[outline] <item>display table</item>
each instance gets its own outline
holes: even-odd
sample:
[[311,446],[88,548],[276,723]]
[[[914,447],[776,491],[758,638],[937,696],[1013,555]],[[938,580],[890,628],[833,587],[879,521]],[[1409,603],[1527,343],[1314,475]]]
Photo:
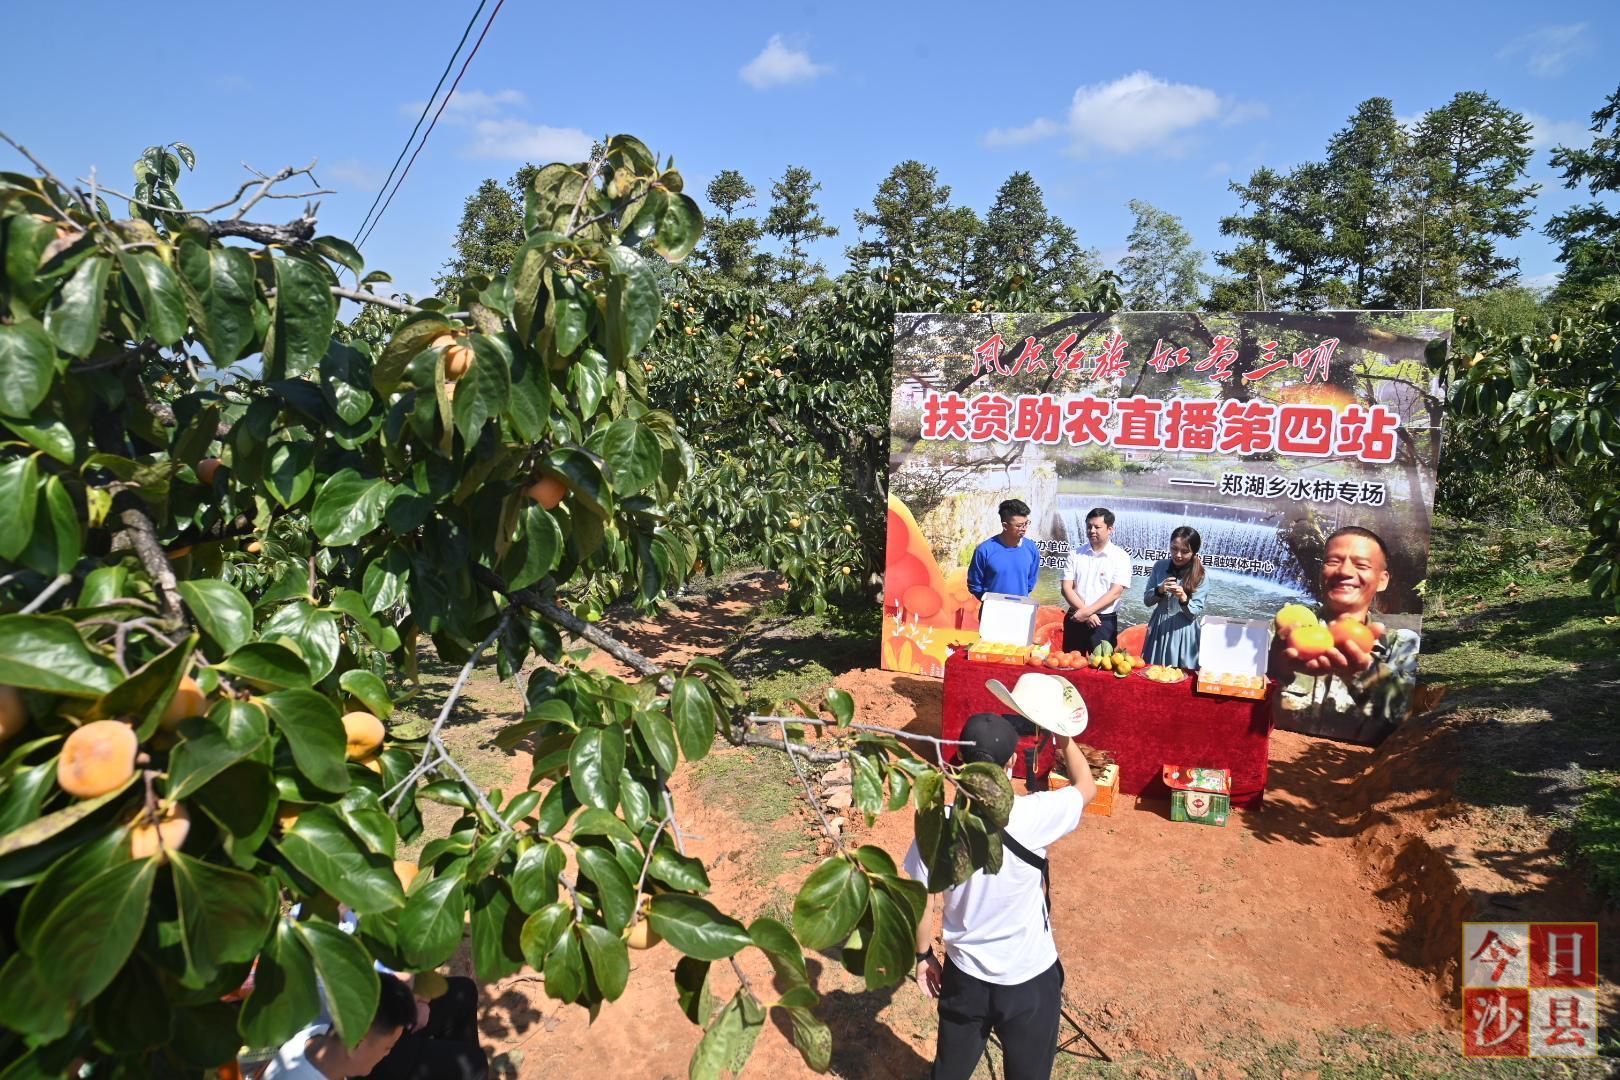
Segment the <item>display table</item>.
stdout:
[[[942,738],[957,739],[968,717],[979,712],[1006,713],[1005,708],[984,686],[994,678],[1010,689],[1025,672],[1037,671],[1066,678],[1078,688],[1088,707],[1089,724],[1079,741],[1115,754],[1120,768],[1120,792],[1169,799],[1169,793],[1162,780],[1162,767],[1167,764],[1228,769],[1231,775],[1233,806],[1256,807],[1263,801],[1269,758],[1269,739],[1272,726],[1270,699],[1256,701],[1195,693],[1193,675],[1178,684],[1159,684],[1134,673],[1122,680],[1109,672],[1093,670],[1057,671],[1048,668],[968,660],[962,651],[948,657],[944,672]],[[1055,756],[1048,739],[1036,763],[1037,776],[1049,771]],[[1025,745],[1035,747],[1036,739],[1024,739],[1014,761],[1015,775],[1024,775]]]

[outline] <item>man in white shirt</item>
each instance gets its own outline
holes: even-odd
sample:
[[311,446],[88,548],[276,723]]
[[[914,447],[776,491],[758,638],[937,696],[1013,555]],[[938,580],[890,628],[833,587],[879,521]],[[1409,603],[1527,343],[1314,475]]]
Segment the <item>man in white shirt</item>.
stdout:
[[[1084,806],[1097,794],[1088,762],[1071,738],[1057,736],[1072,787],[1016,797],[1003,836],[1004,851],[1001,871],[992,875],[980,870],[965,882],[932,897],[917,932],[917,982],[928,996],[939,998],[939,1032],[931,1080],[966,1080],[973,1074],[993,1029],[1002,1043],[1006,1080],[1045,1080],[1050,1076],[1056,1050],[1064,975],[1050,927],[1045,870],[1046,848],[1078,826]],[[962,732],[961,760],[1008,765],[1019,737],[1006,716],[983,712],[970,717]],[[906,875],[927,884],[927,870],[915,841],[903,861]],[[932,952],[932,915],[943,899],[944,964]]]
[[1060,590],[1071,608],[1064,623],[1063,651],[1089,653],[1101,642],[1116,643],[1118,630],[1117,613],[1118,601],[1132,582],[1132,569],[1129,554],[1111,543],[1115,516],[1110,509],[1097,507],[1088,512],[1086,519],[1087,545],[1073,547]]
[[334,1027],[323,1019],[301,1030],[283,1045],[261,1075],[262,1080],[342,1080],[347,1077],[365,1077],[387,1057],[401,1036],[416,1021],[417,1009],[411,990],[392,975],[380,975],[378,1006],[370,1029],[353,1049],[348,1048]]

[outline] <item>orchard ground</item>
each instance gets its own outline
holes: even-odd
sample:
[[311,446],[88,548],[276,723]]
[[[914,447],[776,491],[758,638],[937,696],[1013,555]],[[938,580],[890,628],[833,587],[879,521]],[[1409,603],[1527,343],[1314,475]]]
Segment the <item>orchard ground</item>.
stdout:
[[[1461,920],[1600,919],[1600,1036],[1609,1055],[1620,1053],[1620,917],[1588,883],[1616,872],[1592,807],[1615,792],[1620,678],[1620,623],[1566,580],[1575,536],[1478,530],[1442,523],[1436,529],[1424,657],[1425,682],[1446,685],[1445,700],[1376,751],[1276,732],[1266,804],[1219,829],[1169,822],[1167,803],[1123,797],[1111,817],[1092,817],[1053,851],[1054,925],[1068,976],[1068,1008],[1116,1063],[1062,1054],[1055,1075],[1168,1077],[1610,1076],[1614,1057],[1569,1066],[1461,1059],[1456,984]],[[676,664],[696,655],[723,656],[760,710],[837,685],[855,695],[861,720],[928,735],[940,730],[940,682],[876,670],[878,619],[857,613],[795,618],[781,613],[779,582],[758,571],[704,582],[650,620],[618,619],[615,632],[652,659]],[[709,865],[717,904],[736,915],[788,918],[799,885],[827,846],[788,759],[773,751],[719,745],[703,762],[682,766],[672,785],[686,845]],[[670,974],[679,955],[667,944],[636,954],[628,991],[590,1024],[585,1010],[547,999],[531,971],[483,988],[482,1035],[503,1077],[681,1076],[701,1032],[679,1012]],[[924,1077],[933,1053],[934,1007],[910,981],[874,994],[832,961],[810,964],[834,1038],[833,1075],[852,1078]],[[530,761],[492,746],[489,736],[521,708],[520,692],[484,668],[468,688],[451,745],[478,782],[521,790]],[[810,1076],[785,1033],[768,1024],[744,1076]],[[884,814],[872,826],[843,809],[847,839],[880,845],[898,859],[912,838],[909,813]],[[417,714],[432,715],[455,673],[426,657]],[[719,1001],[734,988],[730,968],[717,964],[711,977]],[[763,960],[743,967],[757,988],[772,978]],[[1001,1075],[995,1052],[976,1075]],[[426,823],[442,832],[454,811]],[[450,970],[471,974],[464,954]]]

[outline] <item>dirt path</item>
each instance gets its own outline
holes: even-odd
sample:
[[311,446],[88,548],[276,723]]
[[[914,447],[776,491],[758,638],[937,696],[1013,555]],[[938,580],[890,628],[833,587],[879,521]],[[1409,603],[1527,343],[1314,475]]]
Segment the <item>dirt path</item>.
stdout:
[[[1391,863],[1368,838],[1369,796],[1354,789],[1373,752],[1280,732],[1273,739],[1270,789],[1262,810],[1236,813],[1226,829],[1170,823],[1167,804],[1123,797],[1111,817],[1086,818],[1077,834],[1053,850],[1054,926],[1068,972],[1070,1008],[1110,1053],[1139,1063],[1150,1059],[1207,1063],[1205,1075],[1221,1075],[1224,1066],[1211,1057],[1233,1039],[1270,1043],[1372,1027],[1398,1034],[1452,1027],[1457,1021],[1421,926],[1410,932],[1413,890],[1441,892],[1440,867],[1394,866],[1412,888],[1390,889]],[[550,1001],[531,973],[485,988],[484,1038],[505,1077],[593,1078],[605,1072],[656,1078],[682,1076],[700,1033],[677,1009],[670,975],[679,955],[663,945],[633,956],[635,966],[627,993],[590,1023],[584,1010]],[[815,839],[780,756],[719,746],[698,766],[683,765],[672,785],[689,850],[710,865],[716,903],[745,919],[764,912],[784,918],[799,883],[815,860]],[[818,1013],[834,1029],[834,1074],[855,1079],[925,1076],[932,1056],[933,1009],[910,984],[870,994],[831,958],[811,959],[823,1003]],[[723,652],[776,587],[756,574],[736,580],[716,593],[675,603],[658,622],[621,626],[616,631],[642,652],[668,665]],[[835,680],[855,696],[862,719],[921,733],[938,734],[940,682],[860,668]],[[810,1075],[783,1031],[767,1024],[745,1076],[779,1080]],[[910,840],[910,816],[890,813],[868,830],[853,822],[852,836],[901,856]],[[716,965],[711,980],[718,1000],[730,994],[737,981],[725,965]],[[750,979],[769,984],[769,970],[763,962],[745,966]],[[526,775],[527,757],[515,755],[508,775]],[[1414,776],[1400,776],[1400,791],[1424,789]]]

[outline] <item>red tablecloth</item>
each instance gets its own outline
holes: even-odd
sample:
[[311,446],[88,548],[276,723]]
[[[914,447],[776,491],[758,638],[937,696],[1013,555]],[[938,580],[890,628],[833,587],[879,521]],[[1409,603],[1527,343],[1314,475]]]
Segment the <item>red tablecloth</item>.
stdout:
[[[980,712],[1006,713],[1005,707],[984,687],[988,679],[997,679],[1009,688],[1028,670],[1064,676],[1077,686],[1088,707],[1089,725],[1079,741],[1114,752],[1120,769],[1120,792],[1169,799],[1162,778],[1162,767],[1167,764],[1228,769],[1231,773],[1231,801],[1234,806],[1258,806],[1262,802],[1267,774],[1272,723],[1269,700],[1255,701],[1195,693],[1193,675],[1177,684],[1159,684],[1134,673],[1125,679],[1090,669],[1071,671],[972,661],[959,651],[945,662],[942,736],[957,739],[969,715]],[[1051,749],[1048,745],[1037,764],[1038,774],[1049,770]],[[1015,757],[1015,774],[1023,775],[1022,752]]]

